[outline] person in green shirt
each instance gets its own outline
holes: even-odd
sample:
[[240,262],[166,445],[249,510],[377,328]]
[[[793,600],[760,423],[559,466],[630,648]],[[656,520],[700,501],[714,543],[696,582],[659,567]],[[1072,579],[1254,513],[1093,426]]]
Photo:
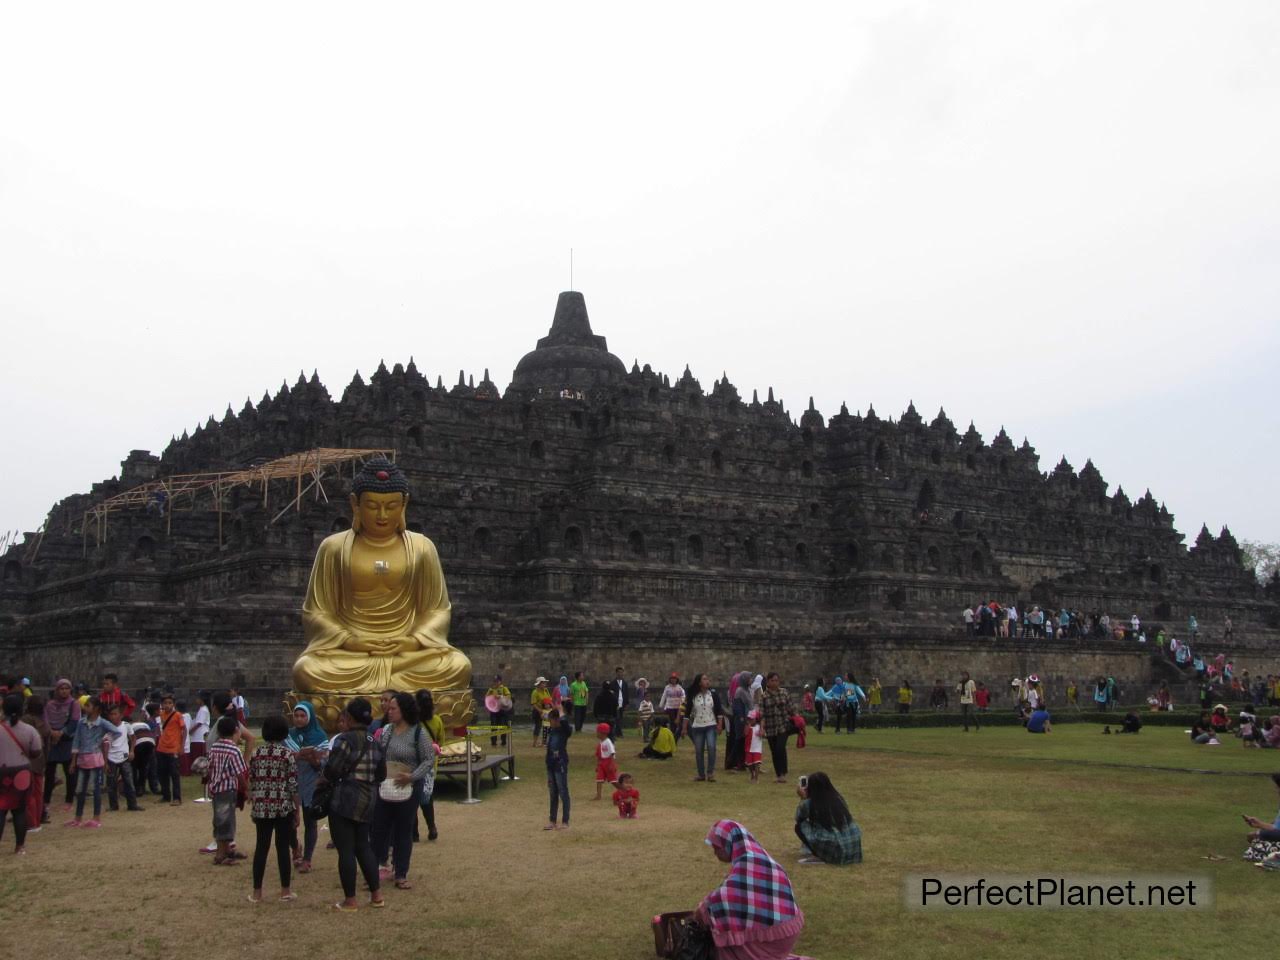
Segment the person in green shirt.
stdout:
[[[433,745],[432,750],[435,754],[430,789],[424,791],[421,801],[421,810],[428,829],[428,841],[435,841],[438,837],[434,806],[434,770],[438,769],[438,748],[443,746],[445,733],[442,719],[435,713],[433,696],[430,691],[421,688],[415,695],[419,708],[421,724],[432,740]],[[418,825],[415,818],[414,831],[414,842],[419,840]]]
[[575,673],[573,682],[569,686],[573,708],[575,732],[581,732],[585,719],[589,693],[589,687],[581,670]]

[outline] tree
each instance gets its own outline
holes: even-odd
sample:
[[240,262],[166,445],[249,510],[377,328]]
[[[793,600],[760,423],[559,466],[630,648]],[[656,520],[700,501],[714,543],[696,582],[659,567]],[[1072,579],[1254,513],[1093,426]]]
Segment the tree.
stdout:
[[1280,570],[1280,544],[1248,540],[1242,540],[1240,544],[1243,563],[1247,569],[1252,569],[1260,582],[1264,583]]

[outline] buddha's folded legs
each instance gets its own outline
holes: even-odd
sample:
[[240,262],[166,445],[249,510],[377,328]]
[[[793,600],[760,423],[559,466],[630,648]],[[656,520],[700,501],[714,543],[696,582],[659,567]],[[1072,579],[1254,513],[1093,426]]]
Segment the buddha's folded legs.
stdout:
[[332,652],[303,654],[294,664],[293,677],[295,689],[305,693],[315,692],[376,693],[391,687],[393,657],[354,653],[338,650]]
[[470,685],[471,665],[469,658],[454,647],[429,647],[418,651],[397,654],[392,658],[390,687],[399,690],[413,691],[418,689],[437,690],[465,689]]
[[419,689],[440,690],[463,689],[470,684],[470,660],[455,648],[431,648],[388,656],[381,656],[337,650],[303,654],[295,663],[293,673],[294,689],[305,692],[377,693],[387,689],[410,691]]

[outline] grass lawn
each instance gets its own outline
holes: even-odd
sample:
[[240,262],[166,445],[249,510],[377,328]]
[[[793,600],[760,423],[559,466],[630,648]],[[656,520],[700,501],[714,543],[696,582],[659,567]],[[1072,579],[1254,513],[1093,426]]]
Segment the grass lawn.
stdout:
[[[268,868],[267,903],[249,905],[250,867],[216,868],[196,849],[210,837],[208,806],[189,803],[177,808],[150,805],[144,814],[106,814],[102,831],[68,831],[58,808],[52,825],[29,839],[26,859],[0,853],[0,921],[54,956],[77,956],[87,949],[133,958],[165,958],[199,951],[210,957],[361,956],[383,948],[403,957],[494,958],[515,954],[632,960],[653,956],[648,920],[659,911],[691,908],[724,874],[701,838],[716,817],[740,818],[790,872],[808,923],[797,949],[822,960],[857,956],[1011,958],[1093,956],[1099,944],[1127,958],[1270,956],[1275,877],[1243,862],[1243,812],[1271,819],[1277,794],[1267,777],[1150,770],[1149,766],[1263,774],[1280,769],[1280,758],[1270,752],[1192,746],[1179,729],[1147,729],[1136,737],[1103,737],[1093,725],[1064,726],[1049,737],[1032,737],[1015,727],[964,734],[957,729],[891,730],[812,736],[808,749],[792,752],[793,774],[825,769],[845,794],[862,828],[866,863],[848,868],[798,866],[793,824],[794,788],[722,773],[716,784],[692,784],[692,754],[686,741],[668,764],[622,760],[643,794],[639,821],[618,821],[607,801],[591,802],[594,738],[585,732],[572,740],[573,827],[567,832],[543,832],[547,799],[539,755],[520,737],[521,781],[482,790],[483,804],[457,805],[462,791],[445,786],[437,796],[441,840],[415,846],[412,892],[388,890],[388,909],[339,915],[327,907],[339,897],[334,852],[318,850],[315,873],[296,879],[297,903],[272,902],[274,854]],[[1215,904],[1204,911],[908,911],[903,902],[904,876],[933,873],[1048,875],[1077,874],[1208,876]],[[252,853],[251,824],[241,814],[241,844]],[[639,746],[633,734],[619,744],[624,759]]]
[[1239,740],[1229,736],[1219,746],[1193,745],[1183,727],[1145,727],[1138,735],[1102,735],[1103,725],[1091,723],[1072,723],[1055,726],[1051,734],[1044,736],[1029,735],[1020,727],[991,727],[965,733],[959,727],[927,728],[916,730],[877,729],[861,730],[855,735],[824,733],[820,739],[824,743],[845,748],[952,757],[958,752],[973,758],[1064,763],[1075,765],[1118,765],[1175,770],[1191,770],[1235,774],[1280,772],[1280,756],[1275,751],[1243,748]]

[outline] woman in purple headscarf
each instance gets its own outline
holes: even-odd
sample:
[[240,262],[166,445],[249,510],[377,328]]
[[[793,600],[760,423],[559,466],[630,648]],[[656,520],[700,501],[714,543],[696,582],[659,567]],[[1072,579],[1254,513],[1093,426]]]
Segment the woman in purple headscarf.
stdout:
[[70,679],[62,678],[55,683],[53,694],[45,705],[44,718],[51,731],[51,744],[46,767],[44,791],[44,818],[50,817],[48,809],[54,791],[57,767],[61,765],[66,786],[65,804],[68,809],[73,802],[75,781],[70,768],[74,735],[81,718],[80,704],[73,695]]

